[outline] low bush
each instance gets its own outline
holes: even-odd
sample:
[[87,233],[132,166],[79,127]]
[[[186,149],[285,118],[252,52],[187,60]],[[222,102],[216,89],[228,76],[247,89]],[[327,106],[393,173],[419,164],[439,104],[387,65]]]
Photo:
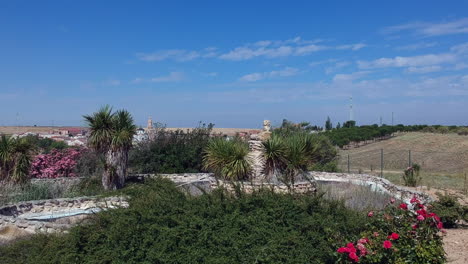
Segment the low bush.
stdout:
[[192,130],[188,131],[176,130],[178,131],[169,131],[164,128],[157,129],[150,137],[149,141],[144,141],[135,146],[129,153],[129,168],[131,172],[138,173],[193,173],[202,172],[203,165],[202,160],[203,149],[206,147],[209,141],[211,132],[214,125],[210,125],[200,124],[200,126]]
[[91,223],[73,228],[69,233],[61,236],[51,235],[47,236],[41,235],[0,248],[0,263],[141,263],[321,263],[335,263],[337,257],[334,251],[338,245],[358,239],[360,233],[364,232],[366,217],[344,207],[342,203],[334,201],[328,201],[319,196],[299,196],[288,194],[277,194],[264,190],[249,194],[241,193],[237,196],[230,195],[221,190],[198,197],[190,197],[183,194],[168,181],[158,180],[148,182],[145,186],[135,185],[125,188],[125,194],[131,195],[130,208],[111,210],[97,214]]
[[445,228],[452,228],[457,226],[459,220],[468,220],[468,206],[463,206],[459,204],[457,196],[446,194],[442,194],[438,193],[438,200],[432,204],[433,206],[433,211],[437,213],[440,217],[443,224]]
[[360,239],[347,243],[346,246],[338,248],[337,253],[340,260],[338,263],[357,263],[355,262],[370,264],[393,263],[417,263],[424,264],[428,263],[439,264],[445,263],[445,255],[443,247],[442,237],[439,233],[442,229],[442,222],[438,215],[429,211],[430,209],[415,198],[413,198],[410,205],[403,203],[398,206],[392,204],[383,210],[376,212],[369,212],[368,216],[370,220],[366,225],[366,231],[361,234]]
[[226,180],[243,180],[247,179],[251,172],[252,168],[251,161],[248,155],[249,153],[249,148],[247,143],[237,138],[233,140],[227,140],[223,138],[212,138],[204,150],[203,159],[204,169],[214,173],[216,177],[219,177]]
[[47,154],[37,155],[33,161],[31,165],[30,173],[32,177],[37,178],[49,178],[68,177],[72,177],[76,176],[75,168],[80,157],[85,150],[77,148],[68,148],[63,150],[54,150]]
[[421,180],[420,175],[420,167],[418,164],[414,164],[410,167],[409,167],[406,169],[404,171],[403,179],[405,186],[416,187],[417,185],[420,181]]

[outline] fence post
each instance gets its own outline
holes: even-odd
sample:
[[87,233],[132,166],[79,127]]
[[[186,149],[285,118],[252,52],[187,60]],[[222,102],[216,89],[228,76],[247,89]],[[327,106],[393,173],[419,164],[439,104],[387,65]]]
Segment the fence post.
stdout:
[[348,175],[350,172],[350,156],[348,153],[347,159],[347,163]]
[[468,185],[467,174],[465,171],[464,176],[464,193],[465,195],[468,194]]
[[411,151],[412,150],[408,150],[408,167],[412,167]]
[[384,160],[383,149],[381,149],[381,171],[380,175],[383,179],[383,170],[384,162],[383,158]]

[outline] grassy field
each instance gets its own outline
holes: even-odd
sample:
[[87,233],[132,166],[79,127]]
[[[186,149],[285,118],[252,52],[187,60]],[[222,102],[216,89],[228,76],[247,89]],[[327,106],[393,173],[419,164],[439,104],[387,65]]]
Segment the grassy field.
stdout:
[[468,171],[468,136],[460,136],[456,134],[409,133],[407,133],[387,140],[378,142],[354,149],[340,151],[340,168],[344,171],[348,171],[348,154],[351,172],[358,172],[376,174],[380,174],[381,168],[381,150],[383,150],[383,171],[384,177],[398,184],[402,184],[402,178],[403,170],[409,166],[410,162],[421,165],[422,185],[444,188],[462,189],[466,188],[465,183],[465,175]]

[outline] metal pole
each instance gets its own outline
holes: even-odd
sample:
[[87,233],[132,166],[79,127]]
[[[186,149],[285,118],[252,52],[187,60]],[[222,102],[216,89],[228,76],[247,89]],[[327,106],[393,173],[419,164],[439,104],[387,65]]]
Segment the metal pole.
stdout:
[[412,167],[411,151],[412,150],[408,150],[408,160],[409,162],[408,165],[409,163],[408,167]]
[[464,187],[464,191],[465,195],[468,194],[468,183],[467,178],[467,174],[465,171],[464,176],[465,176]]
[[347,159],[347,163],[348,175],[350,172],[350,156],[348,153]]
[[380,175],[383,179],[383,173],[384,159],[383,149],[381,149],[381,175]]

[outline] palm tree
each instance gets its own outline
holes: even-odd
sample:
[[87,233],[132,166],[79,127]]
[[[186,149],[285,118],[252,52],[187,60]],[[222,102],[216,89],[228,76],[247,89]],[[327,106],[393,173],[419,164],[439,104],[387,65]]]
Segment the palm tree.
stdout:
[[240,180],[247,179],[252,169],[248,155],[249,151],[248,145],[246,143],[236,139],[232,140],[226,140],[222,138],[213,138],[208,144],[204,151],[203,161],[204,165],[204,169],[214,172],[216,176],[220,176],[226,180]]
[[30,170],[32,158],[35,152],[35,146],[25,138],[17,138],[7,137],[3,135],[0,140],[0,181],[11,181],[15,183],[23,183],[27,181],[29,177]]
[[262,142],[264,151],[264,156],[265,164],[263,172],[267,177],[271,178],[271,177],[280,173],[284,170],[287,165],[287,160],[286,156],[287,150],[285,143],[282,137],[278,136],[277,134],[273,134],[267,141]]
[[120,110],[113,112],[111,106],[107,105],[91,115],[85,115],[84,118],[90,129],[90,134],[88,138],[88,145],[96,151],[105,155],[104,168],[104,172],[102,178],[102,183],[105,190],[112,190],[123,188],[127,174],[128,162],[128,152],[132,145],[132,141],[136,131],[136,127],[130,113],[125,110]]

